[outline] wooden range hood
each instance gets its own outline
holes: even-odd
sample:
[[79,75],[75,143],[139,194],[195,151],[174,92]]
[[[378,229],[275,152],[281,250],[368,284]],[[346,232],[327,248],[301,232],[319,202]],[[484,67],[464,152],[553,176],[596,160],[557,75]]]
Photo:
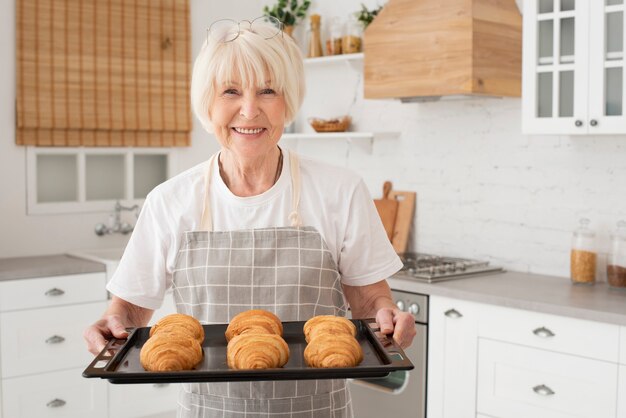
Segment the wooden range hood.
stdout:
[[521,96],[522,19],[514,0],[390,0],[364,33],[364,97],[370,99],[399,98],[405,101],[421,101],[451,95]]

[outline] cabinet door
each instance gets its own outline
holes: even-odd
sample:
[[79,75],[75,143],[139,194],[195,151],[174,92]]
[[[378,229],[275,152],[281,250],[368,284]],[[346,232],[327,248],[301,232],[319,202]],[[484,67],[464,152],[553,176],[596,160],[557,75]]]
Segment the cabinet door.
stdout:
[[58,372],[41,374],[2,380],[2,389],[4,401],[4,417],[17,418],[46,418],[50,417],[77,418],[107,418],[107,381],[100,379],[86,379],[81,376],[83,368]]
[[589,1],[577,0],[528,0],[524,2],[523,35],[523,133],[566,134],[587,134],[588,86],[588,57]]
[[619,371],[618,395],[617,418],[626,418],[626,366],[620,366]]
[[477,314],[479,305],[472,303],[452,299],[430,296],[428,368],[428,410],[427,417],[432,418],[465,418],[474,417],[476,412],[475,403],[476,381],[477,335]]
[[626,133],[626,61],[625,57],[626,31],[626,6],[624,0],[597,0],[590,2],[590,51],[589,70],[590,74],[589,103],[589,133]]
[[179,388],[180,384],[139,384],[135,385],[109,385],[109,396],[110,402],[109,413],[110,417],[119,418],[125,418],[150,417],[162,414],[168,414],[172,417],[176,416],[177,401]]

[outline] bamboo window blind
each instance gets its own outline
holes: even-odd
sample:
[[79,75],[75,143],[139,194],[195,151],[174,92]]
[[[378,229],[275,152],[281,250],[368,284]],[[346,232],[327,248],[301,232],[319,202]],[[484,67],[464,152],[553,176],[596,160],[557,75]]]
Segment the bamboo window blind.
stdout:
[[16,143],[20,145],[55,146],[185,146],[190,145],[191,113],[189,101],[190,63],[189,0],[17,0],[16,5],[17,90],[16,95]]

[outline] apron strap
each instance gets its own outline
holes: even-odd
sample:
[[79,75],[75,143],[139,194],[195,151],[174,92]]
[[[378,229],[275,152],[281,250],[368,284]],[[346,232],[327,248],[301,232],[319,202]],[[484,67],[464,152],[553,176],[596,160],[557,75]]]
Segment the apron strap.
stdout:
[[[300,192],[301,188],[300,171],[299,158],[295,152],[289,151],[290,161],[292,185],[292,211],[288,217],[292,227],[298,227],[302,226],[302,221],[299,212]],[[203,201],[203,208],[200,227],[200,230],[209,231],[213,230],[211,209],[210,206],[210,185],[212,180],[213,168],[216,159],[219,158],[219,152],[210,157],[207,173],[206,171],[205,176],[206,191]]]

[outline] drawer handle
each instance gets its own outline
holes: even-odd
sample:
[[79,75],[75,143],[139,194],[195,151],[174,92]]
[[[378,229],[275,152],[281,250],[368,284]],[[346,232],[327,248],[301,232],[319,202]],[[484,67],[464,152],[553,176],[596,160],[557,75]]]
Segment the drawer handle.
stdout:
[[534,387],[533,386],[533,391],[538,394],[542,396],[550,396],[555,394],[555,392],[549,387],[545,385],[541,384]]
[[550,338],[555,336],[555,334],[551,330],[544,327],[541,327],[534,330],[533,331],[534,334],[539,337],[546,338]]
[[60,296],[64,294],[65,292],[61,289],[56,288],[52,288],[45,292],[45,295],[48,296]]
[[66,403],[66,401],[57,398],[47,403],[46,406],[50,408],[54,408],[63,407]]
[[65,338],[61,336],[55,335],[53,335],[45,340],[46,343],[49,344],[57,344],[61,343],[65,341]]
[[445,316],[452,318],[459,318],[463,316],[460,312],[454,309],[450,309],[445,312]]
[[169,384],[167,383],[157,383],[153,384],[153,387],[158,388],[163,388],[169,386]]

